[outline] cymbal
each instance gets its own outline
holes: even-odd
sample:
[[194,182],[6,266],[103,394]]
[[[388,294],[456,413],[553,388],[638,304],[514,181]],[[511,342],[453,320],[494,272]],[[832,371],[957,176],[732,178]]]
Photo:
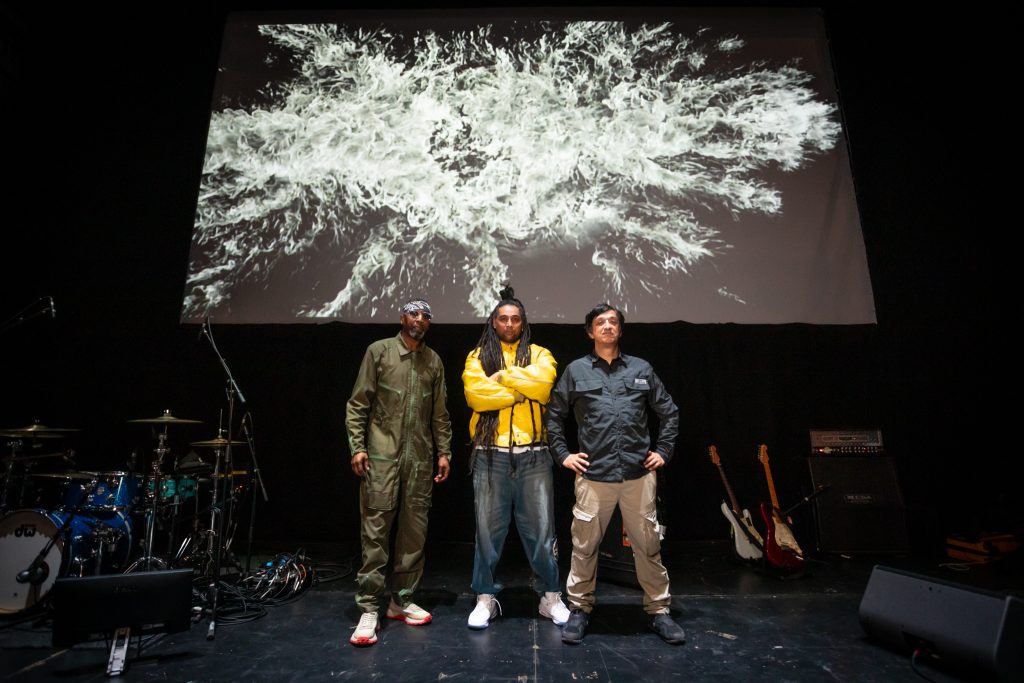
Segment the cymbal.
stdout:
[[195,474],[211,472],[215,469],[213,464],[200,461],[188,461],[186,462],[179,463],[175,470],[177,472],[185,474]]
[[202,424],[202,421],[190,419],[178,418],[173,416],[169,410],[165,410],[163,414],[159,417],[129,420],[128,422],[133,423],[160,424]]
[[248,475],[248,470],[234,470],[227,474],[218,474],[214,475],[212,474],[208,477],[200,479],[202,481],[208,481],[212,479],[221,479],[225,477],[225,476],[233,478],[233,477],[244,476]]
[[222,437],[218,437],[213,439],[204,441],[193,442],[189,445],[207,447],[222,447],[228,445],[229,443],[233,445],[243,445],[247,442],[238,440],[229,440]]
[[61,438],[64,434],[81,431],[80,429],[72,428],[66,428],[50,427],[43,425],[37,421],[27,427],[6,429],[0,430],[0,436],[18,438],[24,437],[45,438]]
[[29,476],[34,477],[68,479],[92,479],[96,477],[98,473],[86,471],[67,471],[65,472],[29,473]]
[[67,453],[63,452],[54,452],[56,453],[20,455],[8,457],[0,461],[0,463],[21,462],[32,461],[45,458],[56,457],[67,457]]

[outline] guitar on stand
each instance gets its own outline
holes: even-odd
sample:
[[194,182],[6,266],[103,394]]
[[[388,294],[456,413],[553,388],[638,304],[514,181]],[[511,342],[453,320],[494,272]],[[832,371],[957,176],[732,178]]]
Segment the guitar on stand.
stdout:
[[716,446],[711,445],[708,450],[712,463],[716,466],[729,498],[729,504],[723,501],[721,505],[722,512],[731,525],[730,532],[734,542],[734,553],[743,561],[756,561],[762,559],[764,542],[760,534],[755,527],[750,512],[746,509],[740,510],[738,502],[722,467]]
[[767,537],[764,544],[764,553],[767,566],[775,571],[783,573],[791,573],[801,570],[805,563],[802,550],[796,540],[780,508],[769,463],[766,445],[762,444],[759,448],[758,458],[763,465],[771,502],[771,509],[763,502],[760,505],[760,513],[765,525]]

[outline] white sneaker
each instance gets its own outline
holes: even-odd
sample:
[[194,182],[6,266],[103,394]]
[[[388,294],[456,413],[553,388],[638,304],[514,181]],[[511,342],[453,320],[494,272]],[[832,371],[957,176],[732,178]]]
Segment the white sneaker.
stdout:
[[561,600],[561,592],[547,592],[540,598],[539,609],[540,616],[551,618],[554,624],[558,626],[564,626],[568,621],[570,614],[568,609]]
[[476,606],[469,616],[467,624],[469,628],[478,630],[487,628],[490,620],[499,615],[501,611],[500,605],[493,594],[480,594],[477,598],[477,602]]
[[377,634],[379,627],[378,613],[374,612],[364,612],[360,618],[359,622],[350,639],[350,643],[357,646],[367,646],[375,644],[378,641]]

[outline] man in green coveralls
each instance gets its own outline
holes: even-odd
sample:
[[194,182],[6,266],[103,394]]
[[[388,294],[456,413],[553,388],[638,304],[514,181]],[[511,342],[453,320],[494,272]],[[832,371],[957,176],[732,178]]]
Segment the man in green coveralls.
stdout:
[[[384,574],[389,558],[389,540],[393,522],[397,519],[397,535],[390,581],[391,598],[385,616],[413,625],[429,624],[432,615],[412,602],[412,596],[422,576],[427,525],[433,483],[447,480],[450,470],[451,426],[447,409],[444,370],[440,357],[422,342],[430,326],[431,312],[428,302],[414,299],[401,307],[401,331],[394,337],[372,343],[365,352],[345,415],[353,472],[361,478],[360,491],[362,566],[357,576],[356,602],[363,614],[349,641],[356,646],[376,644],[380,613],[388,582]],[[432,455],[438,452],[436,477]]]

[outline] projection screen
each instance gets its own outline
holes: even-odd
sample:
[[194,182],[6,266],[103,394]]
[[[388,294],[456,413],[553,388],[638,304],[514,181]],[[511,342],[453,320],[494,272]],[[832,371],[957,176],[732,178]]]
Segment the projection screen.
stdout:
[[476,323],[490,311],[501,284],[511,282],[535,322],[578,323],[584,311],[602,300],[616,303],[636,322],[874,324],[873,299],[834,75],[822,16],[813,9],[606,9],[233,14],[226,24],[209,126],[181,316],[184,323],[213,319],[220,323],[395,322],[399,303],[416,296],[430,300],[437,322]]

